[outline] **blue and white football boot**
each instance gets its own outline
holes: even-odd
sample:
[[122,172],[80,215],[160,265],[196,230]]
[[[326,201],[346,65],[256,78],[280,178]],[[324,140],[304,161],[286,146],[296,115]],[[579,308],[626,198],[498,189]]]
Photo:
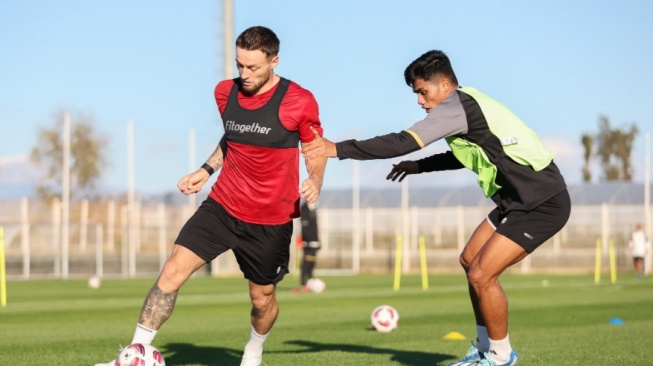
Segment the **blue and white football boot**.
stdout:
[[452,362],[447,366],[458,366],[475,365],[481,360],[483,356],[479,353],[477,348],[473,341],[471,341],[471,346],[464,357],[460,361]]

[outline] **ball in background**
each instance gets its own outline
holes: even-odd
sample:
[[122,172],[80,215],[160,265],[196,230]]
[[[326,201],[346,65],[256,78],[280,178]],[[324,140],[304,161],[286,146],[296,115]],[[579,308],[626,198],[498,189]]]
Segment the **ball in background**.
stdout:
[[88,286],[93,289],[98,289],[101,285],[101,281],[100,277],[96,276],[93,276],[88,279]]
[[325,284],[321,279],[317,278],[312,278],[307,281],[306,285],[309,290],[316,293],[320,293],[324,291],[326,285]]
[[115,366],[165,366],[165,362],[161,352],[151,345],[136,343],[128,346],[121,350],[115,362]]
[[381,305],[374,309],[371,315],[371,321],[373,328],[379,332],[386,333],[390,332],[397,329],[399,320],[399,315],[395,308],[391,306],[387,305]]

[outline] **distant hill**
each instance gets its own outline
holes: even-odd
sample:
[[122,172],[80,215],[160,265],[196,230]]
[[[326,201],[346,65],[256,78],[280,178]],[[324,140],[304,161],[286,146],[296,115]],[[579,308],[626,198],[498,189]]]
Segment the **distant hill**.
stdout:
[[34,197],[35,193],[35,189],[33,186],[22,184],[13,184],[5,183],[0,185],[0,199],[14,199],[24,197]]
[[[597,184],[584,184],[572,185],[568,187],[573,204],[588,205],[599,205],[604,203],[629,205],[644,204],[644,183],[599,183]],[[474,206],[485,205],[492,206],[493,202],[485,197],[478,186],[463,186],[461,187],[418,187],[409,189],[409,205],[419,207],[454,206]],[[401,205],[401,188],[360,188],[360,207],[397,207]],[[334,208],[346,208],[352,206],[352,189],[323,189],[319,203],[321,207]],[[186,204],[189,198],[175,191],[160,195],[155,195],[145,198],[143,202],[162,202],[168,204]],[[197,200],[198,204],[207,197],[210,190],[206,189],[198,194]]]
[[[644,203],[644,183],[598,183],[596,184],[576,184],[568,187],[573,204],[590,205],[599,205],[603,203],[614,204],[632,205]],[[409,188],[409,205],[419,207],[454,206],[466,206],[493,205],[492,201],[484,197],[480,188],[476,186],[467,186],[445,187],[417,187]],[[362,187],[360,191],[360,207],[397,207],[401,205],[401,188],[376,188]],[[352,189],[331,189],[325,188],[322,192],[320,199],[320,206],[330,208],[344,208],[352,206]],[[183,205],[188,203],[188,197],[175,190],[163,193],[142,195],[141,200],[144,204],[153,203],[163,203],[173,205]],[[29,185],[0,183],[0,200],[15,199],[23,197],[35,198],[34,187]],[[197,196],[196,200],[199,205],[208,195],[211,187],[206,186]],[[114,197],[124,197],[126,194],[114,193]],[[114,189],[108,189],[103,192],[119,192]]]
[[[604,203],[629,205],[644,204],[644,183],[602,183],[600,184],[588,184],[572,185],[568,187],[573,204],[586,205],[599,205]],[[419,207],[454,206],[465,206],[494,205],[492,201],[485,197],[478,186],[464,186],[447,188],[442,187],[422,188],[409,189],[409,205]],[[397,188],[389,189],[377,189],[361,188],[360,193],[360,207],[398,207],[401,203],[401,190]],[[337,208],[344,207],[351,207],[352,189],[332,190],[323,190],[320,200],[320,206]]]

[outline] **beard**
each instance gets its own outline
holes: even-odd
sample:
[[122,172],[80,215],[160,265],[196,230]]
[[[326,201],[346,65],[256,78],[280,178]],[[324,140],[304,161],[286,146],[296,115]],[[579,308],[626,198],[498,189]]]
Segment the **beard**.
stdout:
[[260,79],[256,82],[248,85],[243,84],[242,87],[243,92],[244,92],[251,95],[256,95],[263,86],[264,85],[270,80],[272,76],[272,72],[269,72],[269,73]]

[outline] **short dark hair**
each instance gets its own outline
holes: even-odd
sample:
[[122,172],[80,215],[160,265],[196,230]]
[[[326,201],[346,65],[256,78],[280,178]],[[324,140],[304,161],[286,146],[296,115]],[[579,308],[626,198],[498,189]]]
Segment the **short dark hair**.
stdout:
[[277,56],[280,48],[280,41],[274,32],[268,28],[261,26],[254,26],[247,29],[240,34],[236,40],[236,46],[248,51],[259,50],[265,53],[268,57],[273,56]]
[[437,50],[432,50],[425,53],[413,61],[406,69],[404,73],[405,81],[407,85],[412,87],[416,79],[431,80],[439,76],[443,76],[456,85],[458,85],[457,79],[452,67],[449,59],[443,51]]

